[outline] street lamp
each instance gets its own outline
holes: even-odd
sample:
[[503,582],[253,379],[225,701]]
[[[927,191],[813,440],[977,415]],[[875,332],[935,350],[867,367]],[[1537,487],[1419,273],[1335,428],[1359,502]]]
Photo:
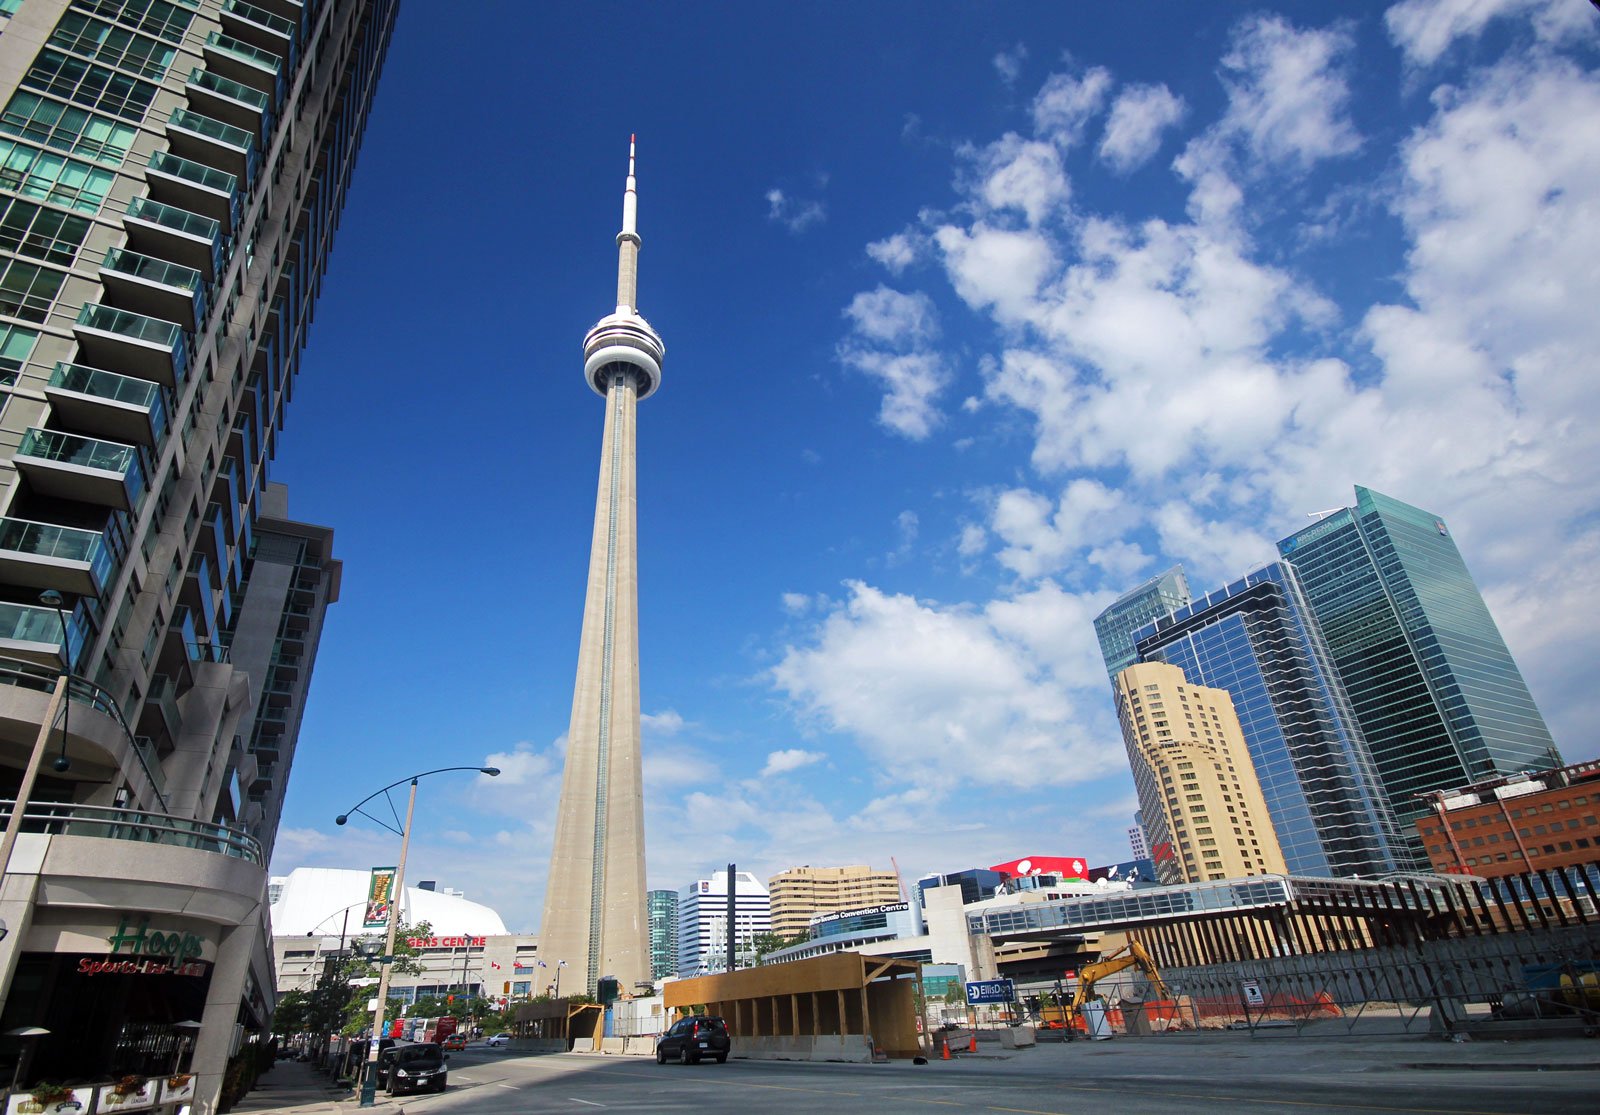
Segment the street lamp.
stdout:
[[565,960],[559,960],[556,966],[553,999],[559,1000],[559,988],[560,970],[568,965]]
[[[493,777],[501,774],[497,767],[456,766],[435,769],[398,780],[364,798],[351,809],[336,817],[336,825],[344,826],[352,813],[360,813],[389,831],[401,836],[402,842],[393,885],[394,895],[389,905],[384,953],[378,958],[379,974],[366,1071],[364,1075],[359,1107],[374,1106],[376,1090],[376,1068],[399,915],[399,904],[404,900],[404,875],[418,782],[423,777],[445,772],[471,770]],[[397,819],[392,800],[387,797],[389,791],[408,781],[410,785],[407,813],[402,827],[397,829],[384,820],[364,812],[361,807],[379,795],[384,795]]]
[[[63,608],[64,598],[60,592],[54,589],[48,589],[41,593],[39,599],[41,603],[54,609],[57,615],[62,635],[62,652],[64,667],[63,673],[69,687],[73,665],[67,624]],[[66,754],[70,709],[70,690],[62,706],[62,719],[61,752],[52,764],[54,770],[59,773],[63,773],[70,769],[70,762]]]

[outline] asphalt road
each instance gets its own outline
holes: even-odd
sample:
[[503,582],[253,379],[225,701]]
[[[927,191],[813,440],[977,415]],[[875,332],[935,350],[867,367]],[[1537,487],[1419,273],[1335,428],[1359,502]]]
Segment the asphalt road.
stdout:
[[1073,1047],[1027,1052],[1006,1060],[975,1058],[917,1066],[904,1062],[874,1066],[733,1060],[724,1065],[658,1066],[651,1059],[587,1054],[525,1055],[478,1049],[452,1054],[449,1091],[437,1096],[408,1096],[400,1101],[408,1115],[514,1115],[555,1112],[665,1112],[857,1115],[963,1111],[1037,1115],[1171,1115],[1191,1111],[1244,1113],[1395,1112],[1471,1115],[1478,1113],[1592,1114],[1600,1108],[1600,1071],[1501,1071],[1480,1066],[1472,1070],[1365,1065],[1350,1071],[1305,1047],[1250,1048],[1235,1055],[1217,1052],[1168,1058],[1160,1048],[1126,1043],[1127,1056],[1072,1057]]

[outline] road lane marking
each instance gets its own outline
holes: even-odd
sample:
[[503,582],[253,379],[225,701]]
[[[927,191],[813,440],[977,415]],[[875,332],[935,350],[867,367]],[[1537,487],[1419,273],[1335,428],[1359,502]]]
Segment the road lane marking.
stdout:
[[496,1083],[495,1086],[500,1087],[504,1089],[511,1090],[518,1090],[517,1086],[508,1085],[499,1083]]
[[607,1105],[584,1100],[574,1097],[568,1097],[569,1101],[591,1106],[605,1108]]

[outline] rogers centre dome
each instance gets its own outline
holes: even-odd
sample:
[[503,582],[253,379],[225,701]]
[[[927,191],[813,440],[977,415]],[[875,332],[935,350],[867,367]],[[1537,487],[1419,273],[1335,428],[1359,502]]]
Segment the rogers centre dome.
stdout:
[[[276,936],[339,936],[343,927],[351,937],[371,934],[375,930],[363,929],[362,921],[370,877],[370,871],[322,868],[297,868],[286,876],[272,876],[270,883],[272,933]],[[407,885],[401,911],[401,924],[412,925],[427,921],[434,936],[504,936],[508,931],[500,916],[491,908],[456,895]]]

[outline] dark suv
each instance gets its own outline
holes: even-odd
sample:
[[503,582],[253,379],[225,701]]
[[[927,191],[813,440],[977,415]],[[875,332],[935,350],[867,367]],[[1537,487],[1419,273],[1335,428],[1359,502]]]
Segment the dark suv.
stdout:
[[381,1053],[378,1065],[377,1085],[386,1088],[390,1095],[424,1091],[445,1092],[447,1084],[446,1056],[438,1043],[414,1043],[405,1045],[398,1045]]
[[663,1064],[672,1058],[685,1065],[698,1063],[703,1057],[714,1057],[718,1063],[724,1063],[728,1058],[731,1046],[730,1038],[724,1019],[712,1016],[689,1016],[681,1019],[659,1038],[656,1047],[657,1064]]

